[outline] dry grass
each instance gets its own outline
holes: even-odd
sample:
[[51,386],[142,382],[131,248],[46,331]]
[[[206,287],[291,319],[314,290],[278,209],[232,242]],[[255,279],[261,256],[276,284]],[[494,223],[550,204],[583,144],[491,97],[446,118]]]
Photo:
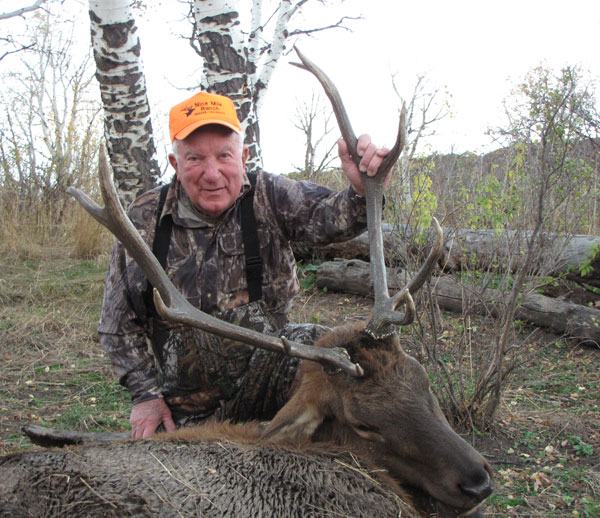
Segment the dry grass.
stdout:
[[110,239],[97,240],[89,247],[78,248],[88,259],[72,259],[77,242],[69,228],[73,228],[77,220],[62,228],[43,223],[43,219],[31,217],[20,222],[13,215],[0,230],[1,235],[0,268],[3,274],[0,280],[0,357],[2,361],[4,382],[0,384],[0,454],[31,445],[21,434],[21,426],[28,422],[52,423],[59,427],[70,427],[122,429],[127,424],[128,397],[116,383],[113,373],[97,341],[96,328],[99,318]]
[[114,240],[113,236],[82,209],[74,203],[67,205],[60,224],[54,223],[57,215],[39,207],[34,210],[21,210],[14,205],[5,203],[0,206],[0,213],[3,223],[0,227],[0,255],[5,258],[11,258],[16,261],[41,260],[58,254],[64,257],[65,253],[75,258],[92,259],[99,256],[107,254]]

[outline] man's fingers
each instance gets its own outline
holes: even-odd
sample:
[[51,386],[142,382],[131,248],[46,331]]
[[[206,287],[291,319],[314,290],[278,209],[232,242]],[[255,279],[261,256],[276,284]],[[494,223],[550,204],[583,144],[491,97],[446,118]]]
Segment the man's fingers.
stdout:
[[171,415],[168,415],[163,418],[163,423],[164,427],[167,432],[175,431],[176,427]]
[[356,147],[358,155],[362,158],[364,156],[368,149],[371,144],[371,140],[369,135],[365,134],[364,134],[360,136],[359,137],[357,141],[357,147]]
[[143,431],[140,438],[145,439],[152,437],[154,434],[156,430],[156,426],[148,425],[146,425],[143,430]]
[[384,158],[389,151],[387,148],[378,148],[371,144],[365,151],[360,163],[359,167],[362,173],[366,172],[370,177],[376,174]]
[[380,148],[371,142],[370,136],[365,134],[360,136],[357,143],[357,152],[361,158],[359,165],[359,168],[362,173],[366,173],[370,176],[374,176],[377,172],[385,156],[389,153],[389,149],[385,147]]

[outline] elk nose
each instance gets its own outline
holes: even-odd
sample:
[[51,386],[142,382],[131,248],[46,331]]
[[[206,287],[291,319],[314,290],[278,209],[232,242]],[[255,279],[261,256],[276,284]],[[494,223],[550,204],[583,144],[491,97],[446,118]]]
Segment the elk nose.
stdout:
[[494,491],[493,483],[489,474],[485,470],[483,473],[484,477],[477,477],[480,479],[476,482],[474,481],[470,484],[460,484],[460,488],[462,492],[478,501],[482,501]]

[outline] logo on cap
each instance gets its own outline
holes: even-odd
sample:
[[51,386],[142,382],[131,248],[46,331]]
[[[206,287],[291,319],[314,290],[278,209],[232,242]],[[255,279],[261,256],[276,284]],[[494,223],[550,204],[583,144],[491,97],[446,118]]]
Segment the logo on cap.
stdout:
[[241,124],[237,116],[234,104],[228,97],[204,92],[201,92],[171,108],[169,118],[169,125],[171,141],[184,139],[192,133],[195,129],[208,124],[217,124],[225,126],[237,133],[241,133]]

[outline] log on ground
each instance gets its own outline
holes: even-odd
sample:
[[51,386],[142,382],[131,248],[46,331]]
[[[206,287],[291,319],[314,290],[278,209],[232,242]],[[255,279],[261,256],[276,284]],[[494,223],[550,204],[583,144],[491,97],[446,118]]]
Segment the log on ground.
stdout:
[[[505,257],[510,257],[513,269],[522,266],[522,262],[527,245],[528,234],[509,231],[503,233],[493,230],[477,230],[444,228],[445,241],[443,257],[440,261],[440,266],[448,271],[477,268],[488,269],[494,264],[502,264],[506,262]],[[568,238],[557,236],[548,237],[543,254],[545,262],[544,275],[565,276],[576,282],[600,288],[600,254],[591,257],[593,251],[600,248],[600,236],[576,235]],[[294,243],[293,247],[296,258],[300,260],[311,260],[315,259],[332,260],[336,258],[369,260],[368,233],[365,232],[355,238],[341,243],[335,243],[322,247],[312,247],[304,243]],[[413,257],[415,248],[405,236],[411,236],[413,231],[407,227],[394,227],[384,224],[383,235],[386,264],[390,266],[404,266],[407,257]],[[578,268],[584,264],[588,266],[583,275]]]

